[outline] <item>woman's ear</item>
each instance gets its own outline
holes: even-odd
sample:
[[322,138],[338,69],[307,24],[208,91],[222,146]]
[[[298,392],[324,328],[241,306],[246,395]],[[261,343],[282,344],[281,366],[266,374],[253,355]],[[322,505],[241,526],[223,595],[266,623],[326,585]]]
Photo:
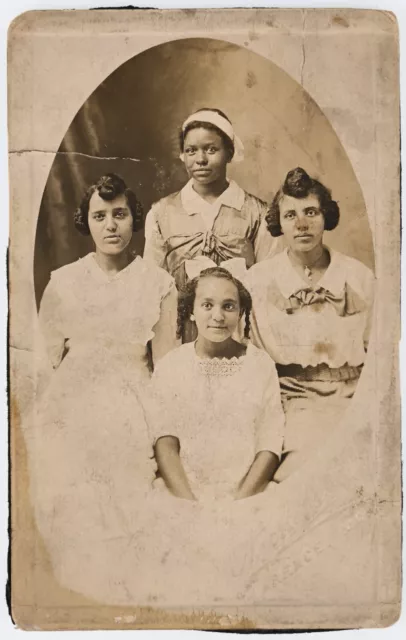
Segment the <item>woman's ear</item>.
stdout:
[[195,317],[194,314],[191,314],[190,319],[193,323],[195,321]]

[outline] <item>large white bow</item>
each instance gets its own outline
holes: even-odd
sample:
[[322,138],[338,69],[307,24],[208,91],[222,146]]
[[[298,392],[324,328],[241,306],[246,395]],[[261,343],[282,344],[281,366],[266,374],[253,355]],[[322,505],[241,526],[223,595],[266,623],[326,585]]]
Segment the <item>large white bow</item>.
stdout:
[[192,279],[198,276],[204,270],[209,268],[218,267],[225,269],[234,277],[242,282],[247,272],[246,263],[244,258],[233,258],[222,262],[218,265],[212,260],[206,256],[198,256],[193,259],[185,261],[185,267],[186,273],[189,279]]

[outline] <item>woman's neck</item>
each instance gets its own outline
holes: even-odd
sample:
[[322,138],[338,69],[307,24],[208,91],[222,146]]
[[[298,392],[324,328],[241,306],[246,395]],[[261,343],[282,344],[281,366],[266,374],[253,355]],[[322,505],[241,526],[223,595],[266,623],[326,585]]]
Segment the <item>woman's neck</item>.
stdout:
[[316,266],[320,268],[327,267],[330,259],[328,251],[323,245],[318,245],[309,251],[300,251],[289,248],[288,253],[293,261],[298,265],[304,268],[306,267],[310,268]]
[[108,274],[114,274],[119,272],[129,265],[133,258],[130,252],[126,250],[119,254],[115,255],[111,255],[100,252],[96,247],[95,257],[96,261],[101,269]]
[[200,195],[203,199],[209,202],[213,202],[228,188],[229,184],[225,175],[224,178],[212,183],[208,184],[201,184],[194,180],[192,185],[194,191]]
[[222,342],[213,342],[201,336],[199,336],[196,341],[195,346],[195,350],[197,355],[202,358],[225,358],[229,359],[240,356],[246,351],[246,347],[236,341],[231,337]]

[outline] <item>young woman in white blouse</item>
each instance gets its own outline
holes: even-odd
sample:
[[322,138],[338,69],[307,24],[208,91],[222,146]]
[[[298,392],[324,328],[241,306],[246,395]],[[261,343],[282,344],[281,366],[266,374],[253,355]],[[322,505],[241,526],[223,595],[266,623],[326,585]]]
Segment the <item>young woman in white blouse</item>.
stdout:
[[283,185],[276,194],[267,217],[268,229],[273,237],[284,236],[286,247],[282,253],[251,268],[248,274],[246,284],[253,298],[253,317],[252,330],[254,343],[267,351],[276,362],[287,421],[284,448],[284,460],[275,478],[281,480],[299,466],[306,457],[339,421],[354,393],[365,359],[373,299],[374,275],[366,266],[357,260],[329,248],[324,243],[324,232],[335,228],[339,221],[339,208],[327,188],[299,167],[288,173]]

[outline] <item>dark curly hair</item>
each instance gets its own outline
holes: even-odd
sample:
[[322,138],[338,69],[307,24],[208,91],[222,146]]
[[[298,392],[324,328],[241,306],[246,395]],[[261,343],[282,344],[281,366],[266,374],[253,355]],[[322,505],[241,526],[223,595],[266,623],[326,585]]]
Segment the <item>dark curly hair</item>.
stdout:
[[[235,150],[234,144],[230,137],[215,125],[204,121],[194,120],[187,124],[184,130],[182,128],[179,133],[179,138],[180,148],[183,153],[184,149],[184,145],[187,134],[190,131],[197,128],[203,128],[217,133],[221,138],[225,147],[229,154],[230,162],[233,157]],[[207,111],[212,111],[223,117],[231,124],[230,120],[224,112],[216,108],[203,107],[203,108],[198,109],[196,113]]]
[[90,231],[88,221],[89,205],[92,195],[97,191],[99,195],[103,200],[110,201],[124,193],[133,219],[133,231],[137,231],[143,227],[144,214],[142,206],[131,189],[127,188],[125,181],[118,175],[113,173],[108,173],[100,178],[97,182],[88,188],[78,208],[74,213],[74,223],[77,230],[84,235],[90,235]]
[[195,277],[180,289],[178,301],[177,324],[177,337],[180,338],[183,336],[186,320],[189,319],[193,312],[194,305],[197,286],[200,280],[206,277],[215,277],[227,280],[233,283],[236,287],[238,291],[241,312],[241,316],[245,315],[244,337],[249,339],[250,325],[250,315],[252,307],[252,302],[251,295],[239,280],[233,277],[229,271],[221,267],[212,267],[202,271],[199,276]]
[[267,227],[272,236],[277,237],[283,234],[280,223],[280,212],[279,205],[281,198],[285,195],[300,199],[310,195],[314,195],[318,197],[320,205],[320,209],[324,217],[325,225],[325,230],[333,230],[338,225],[340,213],[338,203],[332,199],[330,190],[317,180],[310,177],[304,169],[299,167],[288,172],[284,183],[275,196],[266,217]]

